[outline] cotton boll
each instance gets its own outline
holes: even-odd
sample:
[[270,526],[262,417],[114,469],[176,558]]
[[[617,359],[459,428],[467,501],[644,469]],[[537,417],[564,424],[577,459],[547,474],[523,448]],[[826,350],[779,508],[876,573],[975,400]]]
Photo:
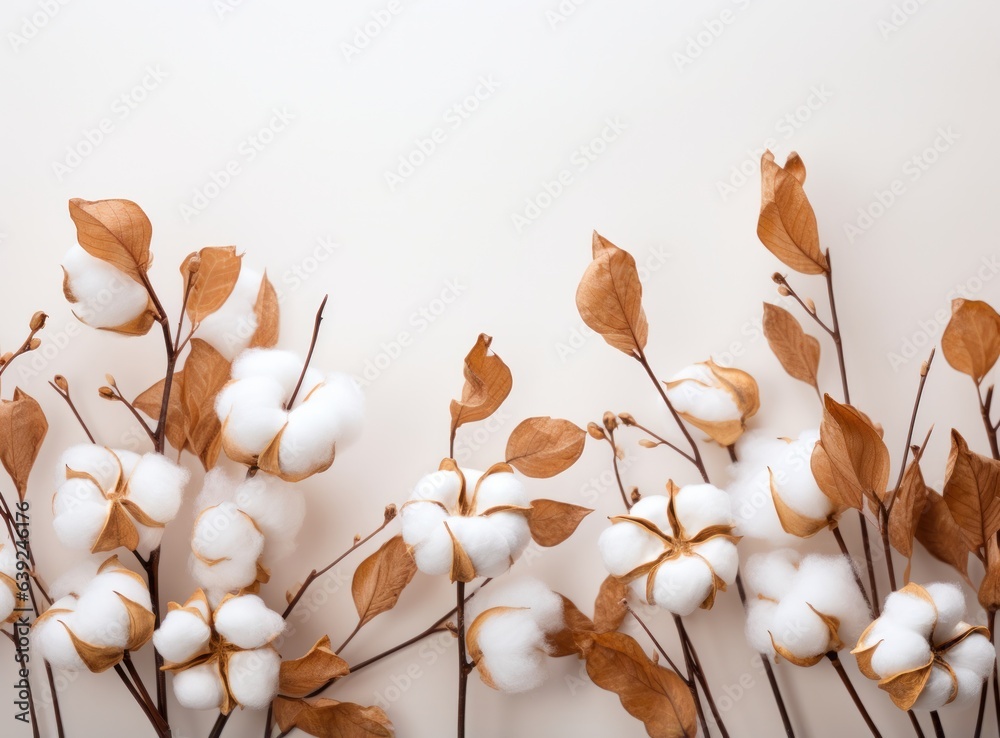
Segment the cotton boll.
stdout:
[[642,498],[636,503],[632,507],[629,511],[629,516],[642,518],[652,523],[664,533],[669,535],[674,533],[670,524],[667,512],[669,502],[668,498],[662,495],[651,495]]
[[732,584],[735,580],[739,564],[739,558],[736,545],[727,539],[719,537],[711,539],[695,547],[694,552],[708,562],[715,574],[727,584]]
[[163,527],[149,527],[135,522],[135,525],[139,538],[136,550],[143,558],[148,558],[151,551],[160,545],[164,531]]
[[682,556],[675,559],[664,561],[656,571],[653,590],[653,603],[681,616],[688,615],[699,607],[711,593],[713,585],[712,573],[707,564],[699,558],[691,556]]
[[955,699],[952,704],[962,705],[978,700],[983,684],[984,678],[970,670],[952,665],[953,672],[957,683],[957,694]]
[[[144,287],[126,274],[109,263],[91,255],[80,246],[74,244],[63,257],[62,266],[67,276],[69,289],[76,300],[74,311],[87,324],[96,328],[111,328],[123,325],[138,317],[148,307],[149,297]],[[105,299],[110,294],[114,299]]]
[[527,508],[530,504],[530,500],[523,483],[512,473],[494,473],[482,479],[475,492],[477,512],[482,513],[494,507],[506,505],[513,505]]
[[753,599],[747,602],[746,636],[749,645],[757,652],[773,658],[775,652],[769,632],[773,627],[773,620],[777,604],[768,600]]
[[[220,410],[222,393],[216,408],[224,424],[225,432],[224,436],[229,448],[234,448],[244,455],[255,456],[260,454],[282,429],[288,416],[280,407],[280,403],[273,405],[266,405],[261,402],[234,404],[228,414],[223,415]],[[261,385],[253,380],[245,380],[251,387],[240,387],[240,391]],[[274,389],[273,383],[267,382]]]
[[95,556],[85,556],[79,562],[56,578],[49,586],[49,593],[54,599],[61,601],[72,600],[75,604],[75,598],[81,594],[96,575],[102,560]]
[[996,650],[987,637],[975,632],[947,650],[945,658],[952,667],[966,669],[975,674],[980,681],[985,678],[991,669],[996,658]]
[[218,709],[222,702],[224,696],[222,683],[217,664],[213,661],[174,673],[173,684],[174,693],[180,705],[186,708],[199,710]]
[[310,400],[298,406],[289,414],[281,436],[279,450],[279,465],[284,472],[294,475],[308,474],[312,470],[328,466],[334,458],[336,440],[332,431],[330,413],[336,411],[319,403],[315,403]]
[[89,550],[98,538],[106,523],[110,505],[106,502],[81,502],[64,495],[56,495],[54,509],[53,528],[60,542],[68,548]]
[[198,337],[206,341],[230,362],[248,346],[258,326],[255,308],[262,280],[262,274],[243,265],[232,291],[224,303],[214,312],[202,319],[198,327]]
[[939,634],[952,631],[966,613],[966,604],[964,595],[957,585],[950,583],[933,583],[926,586],[926,590],[933,600],[937,611],[937,623],[934,629],[935,640],[939,640]]
[[786,444],[768,464],[773,474],[774,484],[781,499],[798,513],[814,519],[826,519],[834,510],[832,502],[819,488],[812,473],[810,463],[812,451],[819,437],[817,430],[807,430],[802,432],[797,440]]
[[[440,508],[436,508],[440,513],[439,522],[429,529],[421,529],[417,538],[412,532],[416,527],[411,513],[410,523],[404,522],[404,542],[414,547],[413,552],[415,562],[419,570],[426,574],[434,576],[448,574],[451,569],[453,557],[453,544],[450,536],[444,525],[444,521],[449,519]],[[417,503],[404,506],[403,511],[413,508],[423,511],[432,506],[428,503]]]
[[675,511],[679,522],[689,537],[710,526],[732,524],[732,509],[730,497],[723,491],[710,484],[691,484],[681,488],[674,498]]
[[747,462],[741,461],[736,467],[740,473],[726,488],[731,498],[733,518],[735,533],[749,540],[759,540],[770,546],[788,547],[801,544],[801,539],[785,531],[782,527],[773,503],[769,475],[766,468],[759,468],[753,472],[748,472]]
[[234,653],[229,659],[227,672],[229,686],[237,702],[247,708],[259,710],[266,709],[278,692],[281,658],[274,650],[268,648]]
[[481,664],[487,671],[495,687],[502,691],[515,693],[531,690],[541,685],[547,677],[545,644],[544,635],[533,619],[522,611],[517,610],[489,615],[478,631],[478,645],[482,652]]
[[150,609],[150,596],[145,587],[127,575],[114,572],[106,572],[97,576],[81,595],[77,603],[73,628],[75,634],[83,640],[96,645],[124,648],[128,641],[131,628],[129,614],[120,596],[128,598],[148,610]]
[[212,631],[204,619],[184,609],[177,609],[169,612],[163,620],[160,627],[153,635],[153,642],[155,647],[167,661],[178,663],[187,661],[207,648]]
[[795,586],[795,594],[824,614],[836,617],[840,622],[839,632],[843,641],[856,641],[870,620],[869,610],[855,581],[851,562],[845,556],[823,556],[811,554],[801,560]]
[[506,543],[509,559],[517,560],[526,548],[531,539],[529,526],[524,515],[517,512],[508,512],[504,513],[496,513],[489,516],[488,520],[492,528],[503,537]]
[[[233,491],[239,484],[239,477],[225,469],[221,467],[214,467],[204,477],[201,488],[195,500],[194,505],[195,510],[203,510],[227,502],[233,501]],[[253,481],[256,477],[246,481]]]
[[817,656],[829,650],[831,635],[828,626],[805,602],[797,599],[786,599],[778,604],[774,613],[771,632],[776,642],[795,656],[804,659]]
[[448,512],[435,502],[416,500],[408,502],[401,507],[400,515],[403,540],[410,546],[418,546],[449,518]]
[[929,638],[937,616],[935,605],[922,598],[903,591],[892,592],[886,599],[883,608],[883,616],[889,618],[903,627],[918,633],[925,638]]
[[422,500],[432,500],[440,503],[448,510],[453,510],[457,507],[461,486],[461,479],[457,473],[449,470],[440,470],[424,476],[417,483],[411,494],[409,499],[413,501]]
[[560,630],[564,623],[562,598],[541,581],[530,577],[507,579],[494,589],[487,590],[470,601],[467,617],[471,623],[478,615],[494,607],[525,608],[528,614],[544,633],[552,633]]
[[790,549],[781,549],[770,552],[751,556],[747,562],[745,572],[747,584],[752,591],[770,599],[779,600],[785,597],[792,587],[796,578],[798,565],[801,560],[801,556],[797,551]]
[[134,502],[148,515],[158,522],[165,523],[172,521],[177,514],[180,506],[184,488],[190,476],[187,470],[167,459],[164,455],[156,453],[148,453],[141,457],[129,479],[129,498]]
[[713,421],[740,420],[741,413],[730,393],[718,386],[718,382],[708,366],[704,364],[694,364],[683,369],[668,380],[669,385],[675,382],[681,383],[667,389],[668,396],[675,409],[679,412],[688,413],[702,420]]
[[364,421],[364,396],[360,386],[354,378],[344,373],[335,372],[327,375],[322,392],[330,406],[336,409],[335,435],[340,443],[351,443],[359,436]]
[[[75,606],[75,598],[65,597],[55,601],[49,610],[51,614],[43,613],[43,617],[36,621],[31,630],[31,643],[40,656],[55,668],[73,671],[81,671],[87,669],[75,648],[66,627],[73,627],[75,614],[72,610]],[[70,612],[55,612],[60,610],[70,610]]]
[[259,473],[236,488],[234,499],[239,508],[248,514],[264,534],[265,542],[264,554],[268,561],[276,561],[294,552],[297,543],[296,538],[303,524],[306,511],[305,498],[301,491],[292,485],[270,475]]
[[202,512],[197,520],[192,538],[191,570],[197,582],[212,591],[213,601],[220,592],[234,591],[249,586],[256,580],[258,560],[264,548],[264,537],[247,515],[238,509],[234,503],[224,503]]
[[930,676],[924,688],[913,705],[913,709],[926,710],[935,710],[944,706],[950,698],[955,685],[950,674],[944,668],[934,665],[931,670]]
[[505,537],[488,518],[478,517],[456,517],[449,518],[448,526],[471,560],[478,576],[496,577],[508,570],[510,566],[510,551]]
[[254,649],[264,646],[283,632],[286,624],[281,615],[269,609],[261,598],[255,595],[243,595],[226,600],[220,605],[215,614],[215,628],[218,633],[235,645],[243,649]]
[[624,576],[642,564],[652,561],[664,551],[663,542],[649,532],[629,522],[619,522],[604,530],[597,541],[605,568],[614,576]]
[[[872,671],[880,675],[891,676],[927,665],[932,660],[931,651],[926,639],[914,632],[897,627],[893,632],[880,643],[873,653],[871,660]],[[877,642],[872,640],[871,646]]]

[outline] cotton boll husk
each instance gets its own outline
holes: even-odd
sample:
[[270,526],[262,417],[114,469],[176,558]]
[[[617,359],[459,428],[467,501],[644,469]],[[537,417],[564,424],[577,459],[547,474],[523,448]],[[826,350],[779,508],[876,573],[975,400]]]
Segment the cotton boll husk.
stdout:
[[478,643],[482,653],[482,664],[488,672],[495,686],[505,692],[521,692],[533,689],[541,685],[547,676],[544,634],[531,617],[520,609],[491,615],[483,623],[478,634]]
[[653,495],[643,497],[629,509],[628,514],[633,517],[643,518],[657,526],[660,530],[668,535],[674,533],[670,524],[667,512],[669,502],[668,498],[662,495]]
[[412,491],[409,499],[414,501],[421,500],[433,500],[441,503],[448,510],[454,510],[458,504],[458,499],[461,487],[461,479],[457,473],[447,470],[438,470],[421,478]]
[[779,549],[770,552],[753,555],[748,559],[745,570],[746,582],[751,591],[772,599],[781,601],[791,589],[795,581],[798,565],[801,560],[801,555],[793,549]]
[[228,599],[220,605],[215,614],[215,630],[230,642],[243,649],[253,649],[262,647],[282,633],[285,627],[285,622],[281,615],[269,609],[261,598],[255,595],[244,595]]
[[682,616],[690,614],[700,606],[710,594],[713,584],[712,572],[706,562],[696,556],[681,556],[675,559],[664,561],[656,571],[653,592],[654,604]]
[[235,490],[234,502],[252,518],[264,535],[265,542],[264,555],[272,563],[294,552],[297,543],[296,538],[303,524],[306,511],[305,498],[301,490],[290,484],[270,475],[259,473],[238,486]]
[[258,326],[255,308],[262,280],[261,273],[242,265],[236,282],[231,293],[224,303],[214,312],[202,319],[198,327],[197,337],[206,341],[230,362],[248,346]]
[[913,705],[911,709],[928,710],[935,710],[944,706],[950,698],[954,684],[950,675],[944,668],[934,665],[931,670],[931,674],[924,688]]
[[212,631],[204,619],[186,610],[178,609],[169,612],[163,620],[159,629],[154,632],[153,641],[155,647],[167,661],[178,663],[186,661],[196,655],[208,646]]
[[993,665],[996,655],[996,649],[985,636],[975,633],[967,637],[946,651],[944,658],[947,662],[954,667],[968,670],[977,676],[980,682],[986,677]]
[[829,651],[831,637],[829,629],[820,617],[803,601],[796,599],[786,599],[777,604],[773,617],[771,632],[777,643],[799,658],[811,658]]
[[562,598],[541,581],[530,577],[508,579],[492,590],[487,590],[471,600],[467,617],[470,623],[483,612],[495,607],[523,608],[545,634],[549,634],[560,630],[564,623]]
[[178,512],[181,502],[184,488],[190,476],[188,470],[172,462],[163,455],[156,453],[146,453],[137,463],[129,480],[129,498],[134,502],[148,515],[158,522],[165,523],[172,521]]
[[889,618],[903,627],[918,633],[925,638],[929,638],[936,619],[937,614],[935,606],[922,598],[903,591],[892,592],[886,599],[883,608],[883,617]]
[[[873,653],[871,660],[871,668],[878,674],[884,678],[889,677],[924,666],[931,661],[931,652],[930,647],[926,639],[914,632],[897,626],[892,632],[884,637]],[[878,640],[868,639],[869,645],[874,645]]]
[[221,705],[223,698],[223,686],[217,664],[210,662],[175,673],[172,680],[174,692],[179,704],[185,708],[198,710],[217,709]]
[[957,585],[950,583],[933,583],[925,586],[925,589],[934,601],[937,612],[937,623],[934,629],[934,640],[939,641],[939,634],[948,632],[954,629],[964,616],[966,611],[966,604],[964,595]]
[[[78,245],[73,245],[63,258],[62,265],[69,279],[70,290],[77,300],[73,310],[79,315],[86,315],[85,323],[95,328],[111,328],[125,324],[137,317],[147,308],[149,297],[144,287],[126,274],[109,263],[91,255]],[[104,295],[112,295],[113,299],[107,300]]]
[[[107,501],[99,502],[79,502],[68,495],[57,494],[54,503],[53,528],[60,542],[68,548],[89,550],[100,535],[107,520],[110,505]],[[85,483],[92,488],[93,484]]]
[[126,574],[111,571],[98,575],[85,590],[78,600],[73,627],[74,633],[83,640],[96,645],[118,647],[123,648],[127,644],[130,630],[130,620],[128,612],[119,595],[128,598],[148,610],[150,609],[150,596],[145,586]]
[[732,503],[727,493],[710,484],[690,484],[681,488],[674,498],[675,511],[679,522],[689,537],[710,526],[732,524]]
[[812,553],[801,560],[795,582],[794,595],[806,602],[825,615],[836,617],[840,622],[839,633],[844,642],[856,642],[863,630],[870,623],[870,613],[854,578],[851,562],[845,556],[823,556]]
[[505,505],[514,505],[524,507],[530,506],[529,497],[523,483],[512,473],[494,473],[482,479],[475,493],[477,513],[482,513],[494,507]]
[[510,564],[510,551],[505,535],[488,518],[478,517],[456,517],[449,518],[448,525],[452,533],[470,558],[478,576],[494,577],[508,571]]
[[718,381],[707,365],[696,364],[684,368],[668,380],[669,383],[684,380],[689,380],[666,390],[676,411],[688,413],[699,419],[709,421],[717,421],[738,420],[742,415],[731,394],[717,385]]
[[228,683],[235,699],[243,706],[252,709],[261,710],[266,709],[277,693],[279,684],[280,656],[272,648],[232,653],[228,663]]
[[[66,627],[73,628],[75,613],[57,613],[38,622],[33,626],[31,633],[31,644],[41,658],[50,663],[54,668],[72,671],[85,671],[87,668],[75,648]],[[65,600],[57,600],[50,609],[62,609],[71,604]]]
[[728,585],[734,583],[739,564],[739,559],[736,545],[727,539],[719,537],[711,539],[695,547],[693,551],[706,560],[716,574]]

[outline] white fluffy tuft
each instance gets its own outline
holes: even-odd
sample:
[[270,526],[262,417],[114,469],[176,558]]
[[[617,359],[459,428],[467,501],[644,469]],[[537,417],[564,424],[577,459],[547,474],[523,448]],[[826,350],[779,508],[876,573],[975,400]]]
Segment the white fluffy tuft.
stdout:
[[256,649],[268,644],[284,631],[286,623],[280,614],[269,609],[261,598],[255,595],[250,594],[229,598],[219,606],[215,614],[215,628],[218,633],[241,649]]
[[246,708],[261,710],[267,708],[278,692],[281,658],[272,648],[262,648],[256,650],[242,651],[232,654],[228,663],[228,683],[235,699]]
[[73,245],[63,258],[62,265],[68,279],[68,285],[76,301],[73,305],[73,312],[86,324],[96,328],[114,328],[128,323],[142,314],[149,304],[149,297],[143,286],[109,263],[91,255],[78,245]]

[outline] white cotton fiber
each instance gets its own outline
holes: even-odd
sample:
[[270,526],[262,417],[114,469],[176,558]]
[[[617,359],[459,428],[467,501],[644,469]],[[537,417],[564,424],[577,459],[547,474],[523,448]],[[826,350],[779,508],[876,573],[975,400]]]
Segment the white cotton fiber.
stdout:
[[60,542],[67,548],[89,550],[97,539],[107,520],[109,503],[83,502],[74,501],[70,495],[57,493],[54,504],[53,528]]
[[[926,639],[915,632],[903,629],[899,629],[890,636],[882,640],[872,654],[871,663],[872,670],[879,675],[893,675],[925,666],[931,659],[931,652],[929,644]],[[867,639],[866,645],[874,645],[879,640]]]
[[487,671],[495,687],[502,691],[514,693],[527,691],[542,685],[547,675],[547,657],[544,634],[534,620],[523,611],[516,610],[500,613],[487,613],[487,617],[478,632],[478,644],[482,652],[481,664]]
[[[639,501],[632,506],[628,513],[628,516],[642,518],[652,523],[665,534],[670,535],[674,533],[669,521],[668,512],[669,499],[662,495],[643,496]],[[688,530],[689,535],[693,532]]]
[[946,633],[952,631],[965,615],[966,609],[965,597],[960,588],[957,584],[940,582],[930,584],[925,587],[928,594],[932,597],[937,613],[937,622],[934,629],[934,640],[940,640],[939,634]]
[[939,709],[945,705],[951,697],[955,684],[947,670],[935,664],[932,668],[930,676],[924,688],[913,705],[913,709],[924,710],[934,710]]
[[470,558],[478,576],[494,577],[504,573],[510,566],[510,552],[506,538],[493,521],[483,517],[466,517],[452,516],[447,522],[449,528]]
[[723,421],[740,419],[741,413],[732,395],[721,386],[709,367],[705,364],[694,364],[683,369],[668,380],[669,384],[681,382],[667,389],[668,397],[676,410],[706,421]]
[[[284,426],[287,415],[281,408],[280,389],[275,383],[263,379],[251,378],[238,383],[232,382],[221,390],[217,398],[216,406],[217,414],[224,425],[226,442],[247,455],[258,456]],[[269,395],[278,397],[275,401],[270,401]]]
[[173,677],[173,687],[174,693],[180,705],[186,708],[199,710],[218,709],[223,699],[223,686],[217,665],[214,661],[177,672]]
[[813,519],[826,519],[834,510],[832,502],[820,489],[812,473],[810,462],[813,449],[819,438],[819,430],[803,430],[797,439],[782,446],[775,446],[775,456],[766,463],[773,475],[774,485],[781,499],[790,507],[797,512]]
[[[231,375],[233,380],[241,380],[251,377],[267,378],[274,381],[281,387],[284,397],[290,396],[301,374],[303,363],[303,359],[293,352],[284,350],[260,348],[254,348],[242,353],[233,364]],[[317,384],[321,377],[312,367],[303,381],[303,387],[307,390]]]
[[916,632],[925,638],[929,638],[937,616],[935,605],[915,595],[903,591],[892,592],[886,599],[882,611],[883,617],[895,623],[900,627]]
[[273,649],[264,648],[257,650],[236,652],[230,656],[228,664],[228,683],[235,699],[246,708],[260,710],[266,709],[278,692],[281,658]]
[[688,535],[712,526],[733,524],[731,501],[727,493],[710,484],[692,484],[683,486],[676,495],[674,501],[675,511],[678,521]]
[[778,605],[770,600],[752,599],[747,601],[746,626],[746,634],[747,640],[752,649],[758,653],[773,657],[775,653],[769,631],[773,627],[774,613]]
[[235,490],[233,501],[248,515],[252,518],[265,537],[264,557],[269,562],[274,562],[292,553],[296,549],[297,538],[305,518],[306,508],[304,495],[296,486],[264,473],[260,472],[253,477],[242,482]]
[[797,658],[812,658],[828,651],[831,643],[831,635],[828,626],[805,602],[799,599],[784,599],[775,608],[770,630],[776,642]]
[[198,328],[197,336],[215,348],[227,361],[231,361],[249,345],[258,325],[255,308],[262,281],[261,273],[242,265],[236,282],[230,295],[220,307],[201,321]]
[[81,594],[89,583],[96,575],[99,567],[103,563],[103,559],[96,556],[78,557],[77,563],[50,583],[49,594],[56,600],[62,600],[71,596],[74,603],[76,598]]
[[737,548],[730,540],[720,537],[716,537],[694,547],[693,551],[699,556],[707,561],[716,575],[728,585],[732,584],[735,580],[739,564],[739,558]]
[[107,262],[92,256],[79,246],[74,244],[63,257],[62,265],[68,277],[70,290],[75,298],[74,311],[88,325],[98,328],[111,328],[123,325],[138,317],[147,307],[149,298],[145,288],[126,274]]
[[981,683],[986,677],[992,667],[996,657],[996,650],[987,637],[978,633],[968,636],[946,652],[946,659],[953,667],[966,669],[975,674]]
[[130,634],[130,617],[121,597],[125,597],[149,611],[151,607],[150,596],[145,584],[135,575],[112,569],[98,574],[84,589],[77,602],[73,630],[79,638],[96,645],[125,648]]
[[692,613],[704,602],[711,592],[713,585],[712,574],[707,564],[701,559],[695,556],[681,556],[663,562],[656,571],[653,592],[654,604],[682,616]]
[[962,705],[966,705],[974,701],[978,701],[980,695],[984,677],[970,670],[959,667],[952,666],[957,686],[957,690],[956,699],[950,704]]
[[470,601],[467,616],[470,622],[487,610],[497,607],[523,608],[544,633],[549,634],[560,630],[564,623],[562,598],[541,581],[530,577],[515,577],[509,579],[505,578],[499,585],[486,590]]
[[531,540],[530,528],[523,513],[513,512],[497,513],[489,515],[489,524],[505,539],[508,558],[516,560],[524,551]]
[[520,479],[513,473],[500,472],[482,478],[475,492],[477,512],[482,513],[497,506],[511,505],[526,507],[530,505],[529,495]]
[[155,647],[167,661],[177,663],[186,661],[207,648],[211,634],[211,629],[202,617],[183,609],[176,609],[169,612],[163,620],[160,627],[153,635],[153,642]]
[[148,516],[161,523],[171,522],[178,512],[181,502],[184,488],[190,476],[188,470],[172,462],[163,455],[156,453],[147,453],[141,457],[130,477],[128,498],[135,502]]
[[457,473],[447,470],[439,470],[420,478],[410,495],[410,501],[429,500],[440,502],[449,512],[457,509],[459,493],[461,488],[461,479]]
[[279,450],[279,463],[282,470],[292,475],[308,474],[311,469],[327,467],[335,457],[335,446],[337,439],[333,432],[336,420],[336,409],[322,402],[323,393],[313,394],[307,401],[299,405],[287,415],[287,420],[282,432]]
[[258,560],[264,548],[264,537],[247,515],[238,509],[234,503],[227,502],[202,512],[196,521],[191,543],[192,555],[190,562],[191,570],[197,582],[208,590],[212,600],[217,602],[220,593],[238,590],[251,585],[256,580]]
[[802,557],[795,549],[779,549],[774,551],[754,555],[749,558],[744,572],[747,587],[753,592],[774,600],[780,600],[791,590],[795,583],[798,567]]
[[[31,641],[32,646],[39,656],[57,669],[72,671],[83,671],[88,669],[75,649],[66,626],[73,627],[75,612],[59,612],[36,621],[32,629]],[[62,609],[72,604],[65,599],[54,602],[50,610]]]
[[230,642],[243,649],[252,649],[259,648],[267,644],[283,632],[286,624],[280,614],[269,609],[261,598],[255,595],[242,595],[225,600],[215,612],[215,630]]
[[796,578],[796,596],[807,602],[819,611],[837,618],[840,623],[840,637],[846,642],[855,642],[870,622],[870,612],[855,580],[851,563],[845,556],[824,556],[813,554],[802,558]]
[[[420,571],[433,576],[444,575],[450,573],[453,556],[453,543],[444,523],[449,517],[437,507],[438,512],[431,512],[432,505],[428,502],[404,506],[403,511],[414,510],[409,515],[409,523],[404,516],[404,541],[413,548],[414,559]],[[432,527],[425,527],[434,517],[437,521]],[[422,525],[418,528],[418,523]]]
[[605,566],[609,573],[615,576],[624,576],[641,564],[652,561],[663,552],[663,543],[651,533],[629,522],[618,522],[605,529],[598,538],[598,546]]

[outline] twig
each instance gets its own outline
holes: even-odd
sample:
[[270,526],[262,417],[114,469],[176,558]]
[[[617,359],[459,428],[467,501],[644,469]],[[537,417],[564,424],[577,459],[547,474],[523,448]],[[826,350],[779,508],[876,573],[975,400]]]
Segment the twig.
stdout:
[[931,711],[931,717],[935,732],[936,738],[945,738],[945,732],[939,715],[937,711]]
[[364,625],[364,621],[359,620],[358,624],[356,626],[336,650],[334,653],[338,655],[341,653],[354,638]]
[[[912,710],[908,710],[907,714],[916,733],[919,738],[925,738],[925,735],[915,714]],[[932,715],[936,715],[936,711],[932,711]],[[943,738],[943,734],[938,737]]]
[[826,655],[832,664],[858,710],[872,734],[876,738],[881,738],[881,735],[850,681],[850,680],[840,661],[836,651],[830,651]]
[[322,314],[328,299],[328,295],[325,295],[316,314],[312,336],[309,347],[301,373],[290,397],[288,401],[285,405],[286,409],[291,409],[303,382],[313,354],[318,338],[321,322],[323,318]]
[[456,586],[456,634],[458,641],[458,678],[457,738],[465,738],[466,732],[466,714],[468,677],[473,668],[473,664],[468,661],[466,653],[465,632],[465,606],[466,602],[464,581],[457,581]]
[[231,713],[221,713],[221,711],[209,735],[209,738],[218,738],[220,737],[225,727]]
[[684,632],[679,616],[674,615],[674,621],[681,644],[685,662],[687,678],[686,680],[695,703],[697,715],[702,728],[702,732],[706,738],[710,735],[707,722],[701,702],[695,674],[696,670],[691,652],[688,647],[687,641],[683,634]]
[[[681,670],[661,645],[648,627],[629,605],[627,600],[623,599],[620,604],[623,605],[630,615],[634,618],[650,639],[659,653],[661,654],[673,670],[680,676]],[[681,676],[690,689],[691,685],[685,677]]]
[[45,666],[46,674],[52,699],[52,703],[57,732],[57,738],[64,738],[65,734],[59,701],[54,679],[54,675],[50,664],[46,661]]
[[834,525],[830,528],[842,553],[851,563],[852,572],[856,583],[860,591],[868,606],[869,610],[874,611],[871,600],[853,563],[851,556],[844,540],[838,526]]
[[614,433],[612,429],[607,429],[607,434],[606,438],[611,446],[612,452],[612,461],[614,474],[626,511],[631,510],[631,503],[624,487],[618,463],[618,449],[614,439]]
[[[53,381],[49,381],[49,385],[53,387],[57,392],[67,403],[91,443],[96,443],[95,439],[76,407],[70,396],[68,383],[65,383],[65,378],[58,374]],[[59,384],[60,379],[65,385],[65,389],[61,388]]]
[[633,426],[643,431],[656,440],[659,444],[664,445],[670,448],[693,464],[697,464],[696,460],[689,454],[671,442],[660,436],[651,430],[640,424],[629,414],[620,414],[619,418],[625,426]]
[[993,425],[991,419],[991,412],[994,389],[992,385],[987,389],[985,400],[982,395],[981,385],[981,381],[975,381],[978,401],[984,426],[990,446],[992,458],[1000,460],[1000,446],[998,446],[998,427]]
[[33,344],[36,335],[44,326],[48,316],[44,313],[40,311],[32,315],[29,334],[22,344],[13,352],[9,359],[0,366],[0,377],[6,371],[16,358],[23,354],[33,350],[38,347],[38,344]]
[[[101,394],[108,399],[120,402],[125,405],[132,415],[139,423],[142,428],[153,443],[156,444],[156,437],[155,433],[131,402],[127,400],[118,387],[112,380],[110,395]],[[114,380],[109,374],[109,379]]]
[[698,655],[692,640],[686,630],[681,617],[677,615],[677,621],[685,642],[690,654],[695,667],[695,675],[701,685],[703,693],[708,703],[714,719],[720,732],[724,738],[729,738],[729,734],[722,720],[721,715],[718,710],[708,683]]
[[160,722],[155,715],[155,711],[150,708],[143,700],[134,684],[129,679],[120,663],[114,665],[114,669],[117,674],[132,696],[138,704],[160,738],[164,738],[165,736]]
[[891,512],[904,477],[918,411],[927,377],[937,349],[933,349],[921,368],[920,379],[912,410],[902,459],[896,483],[888,504],[887,515]]

